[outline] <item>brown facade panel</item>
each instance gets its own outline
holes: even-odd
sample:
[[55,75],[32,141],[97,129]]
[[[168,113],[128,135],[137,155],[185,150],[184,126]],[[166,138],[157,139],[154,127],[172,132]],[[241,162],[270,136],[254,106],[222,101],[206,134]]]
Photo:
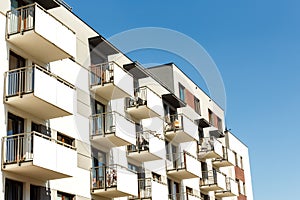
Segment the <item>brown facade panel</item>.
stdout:
[[244,195],[240,194],[238,197],[238,200],[247,200],[247,197]]
[[245,181],[244,170],[237,166],[235,166],[235,169],[236,179],[240,180],[245,183]]
[[188,105],[192,108],[195,109],[194,106],[195,108],[194,100],[194,96],[191,92],[186,89],[185,90],[185,100]]

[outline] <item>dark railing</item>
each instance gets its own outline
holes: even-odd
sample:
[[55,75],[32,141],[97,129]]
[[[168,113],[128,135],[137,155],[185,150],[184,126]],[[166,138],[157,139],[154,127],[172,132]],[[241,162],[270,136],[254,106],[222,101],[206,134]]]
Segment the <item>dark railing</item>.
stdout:
[[91,188],[94,189],[105,189],[110,188],[117,187],[118,175],[117,177],[118,170],[122,170],[121,169],[128,171],[128,173],[135,173],[136,175],[136,172],[129,170],[129,169],[119,165],[115,164],[116,165],[104,166],[100,166],[94,167],[91,169],[92,183]]
[[176,114],[174,115],[166,116],[165,119],[166,124],[165,129],[166,132],[171,131],[182,130],[183,128],[183,114]]
[[90,86],[100,85],[104,85],[108,83],[113,83],[114,79],[114,66],[117,64],[113,62],[106,62],[108,63],[103,63],[95,65],[92,65],[90,68]]
[[137,134],[136,141],[136,145],[128,145],[127,147],[128,153],[133,152],[135,152],[148,151],[149,149],[150,138],[151,136],[156,137],[155,134],[155,132],[148,130],[146,131],[138,132]]
[[127,98],[126,107],[128,108],[137,107],[145,105],[147,105],[147,90],[149,90],[150,89],[145,86],[141,87],[140,87],[136,89],[135,88],[134,97],[130,98],[131,97]]
[[199,148],[199,153],[206,152],[214,151],[215,143],[218,142],[221,144],[221,142],[216,139],[216,138],[212,136],[213,137],[202,138],[200,139]]
[[167,166],[167,170],[171,170],[186,169],[187,161],[187,157],[189,157],[198,160],[197,158],[187,152],[180,152],[182,153],[178,153],[168,154],[166,155],[167,159],[167,160],[171,161],[171,166],[169,163]]

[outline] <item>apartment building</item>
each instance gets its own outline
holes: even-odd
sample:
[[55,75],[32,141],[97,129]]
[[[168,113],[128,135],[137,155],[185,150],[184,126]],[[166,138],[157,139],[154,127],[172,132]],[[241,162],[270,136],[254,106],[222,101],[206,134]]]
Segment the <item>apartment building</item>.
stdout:
[[144,200],[148,199],[157,200],[253,200],[248,149],[238,138],[225,128],[225,120],[224,111],[187,76],[173,63],[146,69],[126,56],[73,13],[68,5],[59,0],[0,0],[0,64],[0,85],[3,102],[0,106],[1,166],[0,199],[9,200],[46,200],[63,199],[82,200],[95,199]]

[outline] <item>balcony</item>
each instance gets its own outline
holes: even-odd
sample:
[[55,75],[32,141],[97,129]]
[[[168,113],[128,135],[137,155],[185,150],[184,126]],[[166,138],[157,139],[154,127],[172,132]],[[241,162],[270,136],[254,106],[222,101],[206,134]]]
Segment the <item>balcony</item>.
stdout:
[[184,179],[197,178],[201,177],[201,163],[194,157],[188,153],[186,151],[182,153],[168,154],[167,157],[167,174],[168,176],[180,181]]
[[137,89],[136,89],[135,93],[134,98],[128,98],[127,105],[127,111],[131,116],[139,121],[140,120],[148,118],[158,117],[162,115],[163,115],[163,109],[162,100],[160,96],[147,87],[141,87]]
[[199,159],[203,160],[207,159],[216,158],[221,158],[223,155],[223,147],[222,143],[215,138],[213,137],[209,137],[211,138],[202,138],[200,139],[199,150]]
[[162,182],[162,181],[151,178],[145,178],[143,179],[139,179],[138,182],[139,191],[138,192],[138,196],[133,197],[129,197],[129,200],[160,200],[166,198],[167,198],[167,187],[166,180]]
[[230,197],[238,196],[239,194],[238,187],[238,183],[229,177],[226,177],[226,186],[225,190],[217,191],[216,190],[215,195],[217,198]]
[[43,181],[64,178],[73,176],[75,172],[73,171],[77,166],[77,153],[74,147],[65,143],[61,142],[43,134],[35,132],[31,132],[29,133],[20,134],[16,135],[6,136],[2,138],[2,170],[8,172],[20,175],[31,177]]
[[198,134],[198,127],[194,122],[184,115],[182,114],[175,114],[177,115],[166,116],[165,119],[166,124],[165,129],[165,137],[170,140],[175,141],[173,142],[180,143],[189,142],[197,140]]
[[213,161],[213,165],[218,168],[223,167],[234,166],[235,164],[235,157],[234,152],[229,149],[230,148],[224,147],[223,148],[223,156],[220,158],[218,158]]
[[212,191],[226,190],[226,179],[225,175],[220,172],[216,171],[217,170],[214,170],[210,171],[203,171],[202,174],[202,178],[200,181],[200,189],[207,192]]
[[113,165],[111,166],[104,166],[92,168],[91,171],[92,178],[91,193],[94,195],[109,198],[116,198],[128,196],[138,196],[138,179],[136,173],[126,168],[119,165]]
[[137,133],[136,142],[136,144],[127,146],[128,155],[126,155],[130,158],[131,158],[140,162],[146,162],[150,161],[159,160],[163,158],[163,154],[165,147],[165,143],[163,139],[156,135],[156,132],[150,131],[145,131]]
[[90,66],[90,85],[91,91],[103,98],[107,100],[111,100],[123,98],[130,97],[134,95],[133,87],[133,78],[130,74],[117,64],[114,62],[107,62],[109,63],[104,63],[96,65]]
[[203,199],[199,196],[191,193],[178,193],[174,194],[169,194],[168,199],[169,200],[201,200]]
[[70,115],[73,113],[75,87],[63,79],[48,71],[43,68],[36,65],[33,66],[11,70],[5,73],[5,94],[5,103],[45,120]]
[[32,4],[27,6],[22,7],[12,10],[7,13],[7,40],[11,43],[15,45],[29,54],[36,59],[46,63],[67,58],[71,58],[75,57],[76,53],[76,37],[75,33],[71,30],[64,24],[58,20],[39,5],[37,4]]
[[90,121],[91,139],[96,145],[108,147],[118,147],[132,144],[136,144],[136,135],[135,124],[131,121],[120,114],[116,112],[110,112],[108,113],[98,114],[91,116]]

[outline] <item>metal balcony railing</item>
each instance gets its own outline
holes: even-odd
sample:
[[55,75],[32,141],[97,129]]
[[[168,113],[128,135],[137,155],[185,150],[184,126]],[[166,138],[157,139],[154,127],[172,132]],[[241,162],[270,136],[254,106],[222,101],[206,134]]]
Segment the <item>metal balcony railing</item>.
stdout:
[[147,90],[151,90],[145,86],[142,87],[138,87],[140,88],[135,89],[134,96],[134,98],[127,98],[127,103],[126,107],[128,108],[141,106],[146,105],[147,105]]
[[89,68],[91,68],[90,75],[90,86],[101,85],[103,85],[109,83],[113,83],[114,75],[114,65],[117,63],[111,62],[106,62],[108,63],[103,63],[95,65],[93,65]]
[[110,134],[115,133],[116,127],[117,125],[122,126],[121,122],[118,122],[116,118],[119,117],[121,117],[131,122],[131,121],[124,116],[117,112],[113,111],[114,112],[109,112],[105,113],[92,115],[90,118],[91,126],[91,136],[105,136],[106,134]]
[[[5,73],[5,92],[6,98],[14,96],[21,96],[25,94],[34,92],[34,85],[40,83],[35,83],[34,80],[35,70],[38,70],[46,74],[51,77],[55,78],[58,81],[75,90],[75,86],[56,75],[37,65],[33,65],[31,66],[11,70]],[[47,88],[44,89],[47,90]]]
[[182,153],[178,153],[168,154],[166,155],[167,159],[167,160],[171,161],[171,165],[167,165],[167,170],[173,170],[186,169],[187,161],[187,157],[190,157],[195,159],[198,160],[197,158],[187,152],[180,152]]
[[37,136],[50,141],[57,144],[62,145],[68,148],[75,150],[76,148],[70,145],[60,141],[52,138],[44,134],[33,131],[32,132],[13,135],[3,137],[2,140],[2,160],[3,164],[10,164],[23,162],[32,161],[34,158],[33,151],[34,147],[33,144],[34,136]]
[[202,171],[202,178],[200,182],[200,183],[202,186],[209,185],[213,185],[218,183],[217,180],[217,173],[219,173],[215,170],[211,170],[209,171]]
[[147,130],[147,131],[138,132],[136,136],[136,145],[128,145],[127,148],[128,152],[135,152],[148,151],[149,149],[149,144],[150,140],[149,135],[150,134],[154,135],[155,132]]
[[136,175],[136,172],[130,170],[120,165],[115,164],[115,165],[106,166],[102,166],[94,167],[91,169],[92,183],[91,188],[94,189],[105,189],[110,188],[117,187],[118,179],[119,178],[117,175],[119,169],[122,169],[132,173],[135,173]]
[[128,145],[127,147],[128,153],[133,152],[149,151],[150,136],[151,137],[157,137],[158,139],[162,139],[158,136],[157,136],[155,131],[145,130],[147,131],[137,132],[136,139],[136,145]]
[[166,116],[165,119],[165,121],[167,125],[165,126],[165,130],[166,132],[171,131],[175,131],[184,129],[183,128],[183,114],[176,114],[174,115]]
[[7,33],[8,37],[14,34],[21,33],[35,29],[35,13],[36,7],[37,7],[45,12],[45,13],[53,18],[68,29],[72,31],[74,34],[74,31],[73,31],[63,23],[55,17],[49,13],[41,6],[36,3],[28,5],[24,6],[23,6],[7,12]]
[[214,151],[215,142],[220,142],[214,137],[209,137],[205,138],[201,138],[200,141],[199,148],[199,152],[207,152]]

